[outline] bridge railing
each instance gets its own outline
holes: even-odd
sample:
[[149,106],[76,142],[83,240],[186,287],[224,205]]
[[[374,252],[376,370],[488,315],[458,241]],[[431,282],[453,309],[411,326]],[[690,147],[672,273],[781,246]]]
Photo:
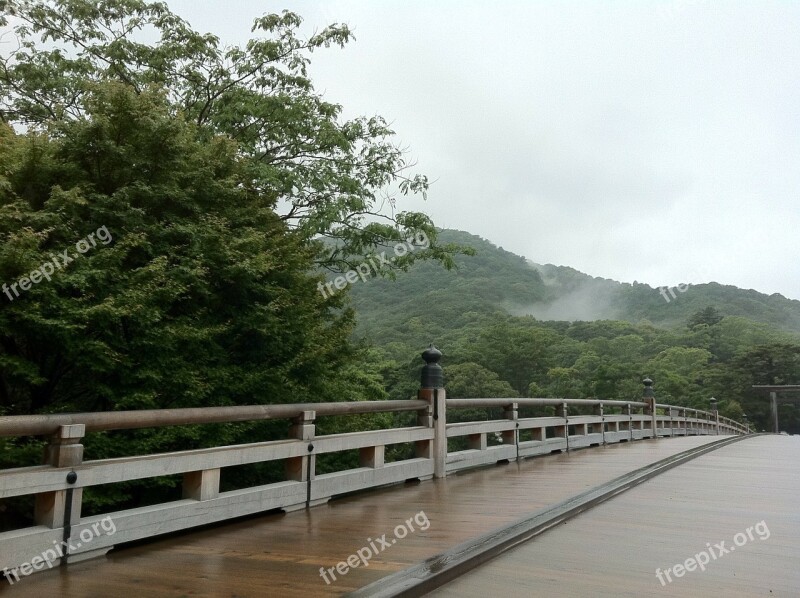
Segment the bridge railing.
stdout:
[[[447,439],[466,438],[456,450],[447,450],[445,468],[447,472],[499,462],[572,449],[658,437],[718,434],[738,434],[747,433],[746,427],[725,417],[719,417],[717,412],[708,412],[690,408],[658,404],[653,411],[647,402],[604,400],[510,398],[506,399],[444,399],[446,414],[452,410],[501,408],[504,415],[499,419],[450,423],[445,424]],[[526,407],[553,407],[553,416],[519,417],[519,410]],[[595,413],[589,415],[570,415],[570,407],[589,408]]]
[[[105,554],[113,545],[274,509],[292,510],[318,504],[340,494],[409,480],[431,478],[434,464],[429,452],[434,433],[430,420],[430,404],[421,400],[297,404],[0,417],[0,436],[45,435],[49,437],[44,465],[0,470],[0,500],[17,496],[31,496],[34,501],[35,526],[0,533],[0,569],[15,567],[50,549],[54,560],[60,563],[61,542],[69,538],[94,537],[91,542],[71,541],[70,562]],[[86,433],[111,430],[275,419],[289,419],[288,437],[283,440],[99,460],[83,460],[82,440]],[[81,517],[82,491],[86,487],[174,475],[182,475],[182,499],[162,504],[85,517]],[[416,411],[416,426],[317,436],[315,422],[318,417]],[[285,464],[285,481],[223,492],[219,491],[221,472],[228,467],[277,461]],[[317,475],[316,459],[319,455],[356,450],[360,453],[358,468]],[[409,458],[389,463],[384,460],[386,446],[413,442],[416,453]],[[108,516],[114,521],[115,534],[93,537],[93,531]]]
[[[274,509],[292,510],[317,505],[338,495],[400,482],[446,476],[451,471],[583,447],[651,438],[698,434],[746,434],[746,427],[710,412],[655,403],[647,385],[643,401],[591,400],[536,398],[447,399],[436,352],[422,354],[426,360],[418,400],[290,404],[0,417],[0,436],[44,436],[49,439],[43,465],[0,470],[0,500],[27,495],[34,503],[34,525],[0,533],[0,569],[20,567],[23,575],[52,565],[99,556],[118,544]],[[286,439],[174,452],[85,461],[82,440],[87,433],[125,429],[278,419],[289,421]],[[83,489],[95,486],[168,476],[182,475],[182,498],[170,502],[85,517],[81,512]],[[321,417],[414,412],[416,420],[402,427],[317,436],[315,422]],[[222,492],[219,481],[225,468],[265,462],[282,462],[286,477],[282,481]],[[358,467],[330,473],[317,472],[317,456],[358,450]],[[501,419],[448,422],[447,412],[477,408],[502,410]],[[386,462],[386,447],[403,444],[412,446],[395,462]],[[114,524],[114,535],[96,535],[99,524],[110,517]],[[531,408],[553,410],[553,414],[520,417]],[[463,444],[448,451],[448,442]],[[569,413],[571,408],[591,414]],[[91,537],[91,542],[75,540]]]

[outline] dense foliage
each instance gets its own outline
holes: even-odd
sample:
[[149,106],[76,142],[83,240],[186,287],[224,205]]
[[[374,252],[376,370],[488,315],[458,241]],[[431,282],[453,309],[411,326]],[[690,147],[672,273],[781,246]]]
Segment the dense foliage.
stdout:
[[[243,47],[224,46],[214,35],[198,33],[163,4],[134,0],[53,0],[49,2],[1,1],[4,50],[0,57],[0,282],[0,414],[14,414],[386,398],[379,364],[349,340],[354,318],[340,294],[324,296],[318,290],[323,270],[338,272],[360,265],[386,245],[422,235],[427,243],[376,274],[392,274],[423,258],[450,265],[455,248],[438,246],[434,226],[426,214],[396,211],[397,195],[427,192],[426,177],[409,174],[405,156],[381,117],[340,119],[341,107],[321,99],[306,74],[311,51],[345,43],[352,37],[347,26],[333,25],[303,40],[300,35],[301,18],[290,12],[255,19],[255,37]],[[88,436],[85,445],[91,458],[283,437],[288,424],[280,423],[176,428]],[[112,500],[138,504],[149,483],[175,487],[175,480],[164,479],[87,493],[87,511]],[[0,467],[39,461],[39,440],[0,440]],[[352,423],[332,420],[320,425],[335,431]],[[357,425],[387,425],[383,415]],[[337,240],[335,248],[318,240],[323,236]]]
[[[406,356],[433,340],[443,352],[450,397],[501,396],[635,399],[641,396],[643,377],[653,378],[659,401],[706,409],[712,396],[719,399],[722,414],[740,419],[745,412],[761,428],[768,427],[768,406],[764,396],[753,395],[752,384],[796,384],[800,379],[800,336],[795,322],[800,321],[800,302],[714,284],[693,285],[667,303],[657,289],[642,284],[626,285],[588,276],[570,268],[535,265],[484,240],[460,231],[441,231],[440,239],[475,248],[476,256],[457,259],[458,269],[447,273],[423,263],[394,281],[378,281],[354,286],[351,293],[358,320],[357,335],[378,344],[386,358],[399,366]],[[545,320],[522,314],[548,314],[556,307],[566,312],[586,309],[589,303],[595,308],[613,310],[619,319],[582,321],[579,315],[568,320]],[[781,406],[781,423],[786,429],[800,433],[800,417],[789,405]],[[389,389],[391,398],[405,398],[411,390],[407,385],[391,383]],[[574,301],[576,296],[587,297],[590,303]]]

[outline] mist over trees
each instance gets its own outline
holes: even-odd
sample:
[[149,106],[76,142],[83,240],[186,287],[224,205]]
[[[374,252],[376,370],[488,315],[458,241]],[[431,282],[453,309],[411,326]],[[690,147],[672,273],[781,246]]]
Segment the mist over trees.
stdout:
[[[374,342],[388,359],[399,360],[433,340],[443,352],[448,395],[466,398],[484,396],[491,389],[495,396],[640,399],[645,376],[654,380],[658,401],[708,410],[710,397],[718,398],[721,414],[741,420],[743,413],[759,428],[768,428],[768,402],[751,391],[753,384],[796,384],[800,377],[800,302],[712,283],[692,286],[667,303],[657,289],[643,284],[625,284],[594,278],[571,268],[537,265],[466,232],[446,230],[440,233],[441,240],[475,248],[476,256],[456,258],[458,269],[448,272],[423,263],[393,282],[380,280],[352,287],[351,294],[358,321],[356,336]],[[576,304],[560,300],[577,295],[596,298],[596,310],[613,309],[617,319],[582,321],[577,313],[572,321],[545,321],[518,313],[535,312],[542,306],[555,306],[567,310]],[[800,417],[787,405],[780,414],[783,428],[800,433]],[[409,389],[388,387],[391,398],[407,398]]]

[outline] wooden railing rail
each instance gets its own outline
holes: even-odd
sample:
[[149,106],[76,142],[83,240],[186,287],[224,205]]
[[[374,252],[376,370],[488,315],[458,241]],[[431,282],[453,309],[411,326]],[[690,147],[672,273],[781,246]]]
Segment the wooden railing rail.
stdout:
[[0,436],[44,435],[55,434],[61,426],[80,424],[85,426],[85,432],[159,427],[191,424],[222,423],[290,418],[297,417],[305,411],[313,410],[319,416],[360,414],[386,412],[415,411],[428,408],[428,404],[422,400],[396,401],[375,401],[308,403],[192,408],[97,412],[66,414],[31,415],[0,417]]
[[457,409],[468,408],[501,407],[509,404],[516,403],[520,406],[558,406],[562,405],[590,407],[602,405],[624,407],[629,406],[639,408],[645,407],[647,403],[635,401],[608,400],[596,399],[577,399],[543,398],[477,398],[475,399],[447,399],[447,407]]

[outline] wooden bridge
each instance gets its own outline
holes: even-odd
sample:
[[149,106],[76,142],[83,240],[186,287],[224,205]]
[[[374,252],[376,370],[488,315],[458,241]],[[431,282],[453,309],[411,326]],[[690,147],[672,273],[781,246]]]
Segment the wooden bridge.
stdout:
[[[647,595],[664,588],[655,571],[671,571],[669,592],[697,596],[697,587],[724,587],[731,594],[796,595],[800,582],[795,572],[800,528],[796,513],[800,444],[795,437],[749,434],[748,427],[710,412],[659,404],[647,379],[641,401],[538,399],[447,399],[436,350],[427,350],[418,400],[303,404],[10,417],[0,418],[0,436],[37,435],[50,437],[45,465],[0,471],[0,499],[25,495],[35,502],[35,525],[0,533],[0,566],[8,579],[0,585],[11,596],[98,596],[102,595],[199,596],[419,595],[433,591],[453,595],[551,595]],[[116,459],[84,460],[81,438],[95,431],[284,418],[290,422],[287,439]],[[82,490],[90,486],[182,474],[182,500],[86,517],[81,514]],[[403,427],[319,436],[315,431],[318,418],[384,412],[409,419]],[[284,481],[220,492],[220,476],[225,468],[274,461],[285,463]],[[705,572],[679,575],[680,563],[706,549],[706,543],[740,540],[740,552],[705,565]],[[347,451],[358,451],[357,467],[318,475],[317,456]],[[459,415],[474,417],[476,409],[493,410],[478,421],[459,421]],[[740,580],[726,578],[732,566],[740,572]],[[756,533],[766,525],[771,533],[769,540]]]

